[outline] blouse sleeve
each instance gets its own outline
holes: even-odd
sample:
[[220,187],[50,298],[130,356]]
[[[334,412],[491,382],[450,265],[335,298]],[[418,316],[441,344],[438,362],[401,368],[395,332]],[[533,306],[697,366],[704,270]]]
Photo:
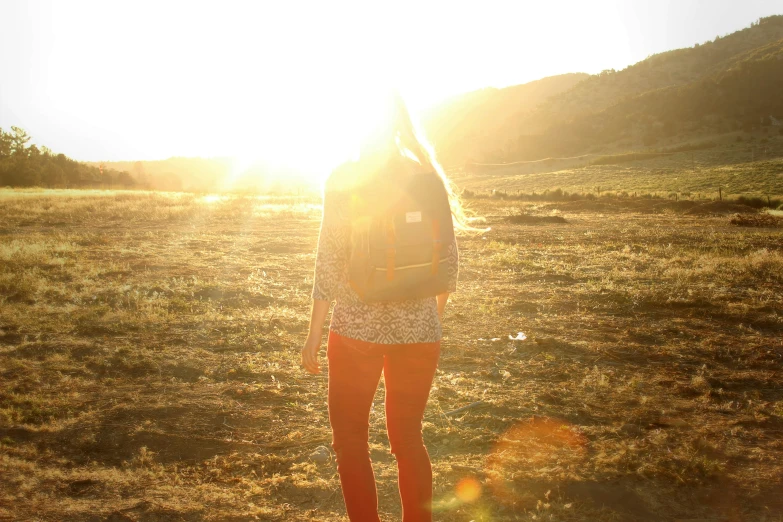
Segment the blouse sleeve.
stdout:
[[459,266],[459,256],[456,238],[455,238],[448,247],[447,256],[448,286],[448,292],[452,293],[456,291],[457,285]]
[[312,296],[315,300],[333,301],[336,297],[336,291],[347,265],[350,228],[350,223],[346,217],[347,207],[344,200],[340,193],[327,191],[324,196],[324,207],[317,249]]

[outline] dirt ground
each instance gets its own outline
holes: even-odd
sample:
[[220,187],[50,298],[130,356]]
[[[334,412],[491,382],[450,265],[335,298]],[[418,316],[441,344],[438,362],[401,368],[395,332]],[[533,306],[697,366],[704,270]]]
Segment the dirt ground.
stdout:
[[[434,469],[435,521],[659,521],[783,521],[783,371],[783,234],[770,220],[737,219],[733,211],[690,212],[675,205],[650,211],[606,201],[603,207],[552,202],[535,204],[485,199],[468,202],[493,230],[460,237],[460,282],[446,312],[443,354],[423,426]],[[141,521],[346,520],[333,458],[318,447],[329,446],[325,376],[307,376],[297,364],[306,332],[320,211],[318,200],[108,192],[0,191],[0,520],[83,521]],[[399,520],[395,464],[384,432],[382,384],[371,417],[371,444],[383,521]]]

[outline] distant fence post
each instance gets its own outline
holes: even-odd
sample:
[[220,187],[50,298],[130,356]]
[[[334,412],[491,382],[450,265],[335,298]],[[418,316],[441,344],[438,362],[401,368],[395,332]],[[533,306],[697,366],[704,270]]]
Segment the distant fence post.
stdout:
[[719,200],[722,201],[722,189],[723,188],[719,187]]

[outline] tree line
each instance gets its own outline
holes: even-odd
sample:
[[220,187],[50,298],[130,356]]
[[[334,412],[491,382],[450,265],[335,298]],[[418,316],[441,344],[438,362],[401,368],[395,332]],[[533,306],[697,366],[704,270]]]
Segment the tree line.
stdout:
[[31,138],[26,131],[13,125],[8,132],[0,127],[0,186],[65,188],[76,187],[117,187],[130,188],[136,186],[136,182],[129,172],[90,166],[71,159],[63,154],[55,154],[49,148],[29,143]]

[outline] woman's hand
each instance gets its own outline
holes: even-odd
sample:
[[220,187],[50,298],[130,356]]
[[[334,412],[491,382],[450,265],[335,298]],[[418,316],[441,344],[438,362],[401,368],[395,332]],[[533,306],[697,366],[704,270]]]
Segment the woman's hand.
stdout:
[[310,328],[307,339],[301,351],[301,363],[307,372],[314,374],[320,373],[320,366],[318,362],[318,353],[320,348],[323,326],[330,305],[330,301],[314,299],[311,312]]
[[442,321],[446,305],[449,297],[449,293],[444,293],[436,296],[437,302],[438,315],[440,320]]
[[308,373],[313,374],[320,374],[320,367],[318,359],[318,353],[320,349],[321,342],[321,338],[309,334],[301,351],[301,364]]

